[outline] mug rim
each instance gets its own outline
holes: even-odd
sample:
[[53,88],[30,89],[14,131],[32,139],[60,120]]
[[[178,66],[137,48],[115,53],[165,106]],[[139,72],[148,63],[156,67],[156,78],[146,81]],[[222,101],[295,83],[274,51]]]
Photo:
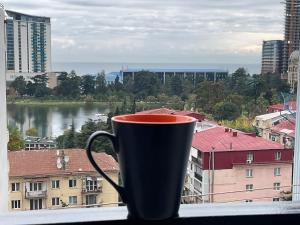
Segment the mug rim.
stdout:
[[158,124],[156,125],[163,124],[185,124],[192,123],[197,121],[197,119],[193,117],[180,115],[164,114],[127,114],[123,115],[120,115],[112,117],[112,121],[120,123],[133,124]]

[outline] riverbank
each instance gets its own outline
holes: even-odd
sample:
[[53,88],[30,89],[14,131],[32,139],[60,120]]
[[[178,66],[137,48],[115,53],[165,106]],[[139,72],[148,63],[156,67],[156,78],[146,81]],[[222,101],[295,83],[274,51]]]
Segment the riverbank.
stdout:
[[64,101],[58,100],[22,100],[18,100],[16,101],[7,101],[7,104],[24,105],[82,105],[91,104],[107,106],[112,105],[121,105],[122,102],[94,102],[76,101],[72,101],[68,100]]

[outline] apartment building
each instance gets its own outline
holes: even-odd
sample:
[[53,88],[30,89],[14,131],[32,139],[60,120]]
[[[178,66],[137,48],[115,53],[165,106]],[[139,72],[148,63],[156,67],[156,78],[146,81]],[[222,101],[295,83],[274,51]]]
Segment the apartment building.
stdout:
[[283,43],[283,41],[281,40],[270,40],[268,41],[263,41],[262,52],[262,65],[261,74],[276,73],[281,74],[282,66]]
[[260,115],[255,117],[255,119],[253,123],[253,126],[256,127],[258,134],[258,136],[262,137],[265,139],[269,140],[269,133],[270,129],[278,124],[283,121],[291,119],[295,119],[295,111],[289,110],[286,110],[282,111],[271,113]]
[[288,62],[291,55],[293,51],[298,50],[299,50],[300,42],[300,35],[299,37],[300,29],[300,16],[299,18],[300,10],[300,0],[287,0],[282,2],[286,3],[285,4],[285,16],[284,35],[284,39],[283,60],[283,71],[282,71],[285,75],[288,71]]
[[6,62],[6,66],[7,70],[6,75],[7,81],[13,81],[16,77],[21,75],[27,79],[38,74],[44,74],[52,71],[51,64],[51,25],[49,17],[37,16],[30,15],[13,11],[6,10],[6,43],[7,47]]
[[241,202],[264,201],[279,201],[283,191],[290,191],[292,180],[292,150],[284,148],[281,144],[263,139],[254,135],[241,132],[224,127],[218,126],[195,133],[194,135],[188,169],[188,175],[185,185],[185,193],[187,194],[199,196],[200,202]]
[[[113,187],[96,172],[88,160],[86,154],[85,150],[79,149],[65,149],[63,150],[52,150],[10,151],[8,154],[10,170],[9,171],[9,207],[10,211],[23,210],[55,209],[69,207],[118,206],[119,196]],[[99,167],[104,171],[117,183],[119,171],[118,163],[111,156],[104,153],[93,153],[94,157]]]

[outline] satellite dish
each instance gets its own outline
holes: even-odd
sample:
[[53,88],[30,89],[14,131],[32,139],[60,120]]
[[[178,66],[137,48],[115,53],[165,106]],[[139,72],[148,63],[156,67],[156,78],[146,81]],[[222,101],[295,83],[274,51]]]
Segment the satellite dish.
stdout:
[[60,169],[62,168],[62,164],[60,163],[61,162],[57,163],[57,168]]
[[64,159],[65,162],[69,162],[69,156],[65,156]]

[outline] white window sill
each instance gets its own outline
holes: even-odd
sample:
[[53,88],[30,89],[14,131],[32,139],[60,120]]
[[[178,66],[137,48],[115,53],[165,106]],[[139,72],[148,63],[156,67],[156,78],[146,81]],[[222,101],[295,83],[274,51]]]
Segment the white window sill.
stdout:
[[[103,221],[126,220],[127,215],[127,211],[126,207],[110,207],[106,208],[87,208],[67,209],[45,210],[23,211],[4,213],[0,213],[0,224],[10,225],[33,224],[47,224],[81,222]],[[226,216],[261,215],[295,214],[300,214],[300,202],[279,202],[261,203],[253,202],[251,203],[243,203],[199,204],[181,205],[179,213],[180,217],[184,218],[199,217]]]

